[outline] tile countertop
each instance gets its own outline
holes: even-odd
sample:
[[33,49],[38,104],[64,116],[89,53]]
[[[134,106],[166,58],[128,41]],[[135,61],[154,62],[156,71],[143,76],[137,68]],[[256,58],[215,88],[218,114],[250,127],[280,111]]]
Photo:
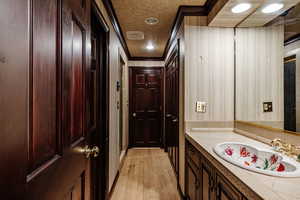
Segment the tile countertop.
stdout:
[[236,166],[224,160],[216,154],[213,150],[214,146],[219,143],[226,142],[239,142],[248,144],[256,146],[260,148],[271,149],[271,147],[267,145],[249,138],[230,131],[218,132],[202,131],[196,132],[186,132],[186,137],[194,146],[200,150],[200,146],[210,154],[233,174],[241,180],[245,184],[254,191],[262,198],[266,200],[300,200],[300,178],[292,178],[274,177],[253,172]]

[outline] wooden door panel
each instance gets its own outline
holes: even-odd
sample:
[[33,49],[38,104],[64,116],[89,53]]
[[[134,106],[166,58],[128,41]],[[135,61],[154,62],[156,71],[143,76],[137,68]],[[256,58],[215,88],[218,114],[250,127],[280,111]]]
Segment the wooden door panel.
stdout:
[[154,113],[155,112],[159,114],[160,110],[161,102],[161,98],[160,89],[154,88],[149,88],[149,94],[150,92],[149,98],[147,104],[148,102],[148,112]]
[[151,144],[158,144],[162,141],[160,141],[161,137],[161,125],[160,127],[161,122],[157,117],[155,118],[149,118],[146,122],[145,126],[149,133],[145,134],[147,138],[146,137],[146,141]]
[[148,89],[142,88],[137,88],[135,92],[135,97],[134,95],[135,103],[135,107],[134,109],[136,113],[142,113],[146,112],[147,109],[149,105],[149,101],[150,102],[148,98],[151,98],[151,94]]
[[85,198],[85,190],[84,186],[85,180],[85,173],[84,173],[82,174],[81,174],[80,178],[76,180],[75,184],[74,185],[71,189],[71,199],[74,200],[84,200]]
[[37,0],[32,1],[33,11],[33,16],[32,31],[34,36],[32,42],[32,68],[30,76],[31,76],[31,113],[32,117],[31,122],[31,128],[29,140],[29,174],[45,163],[53,158],[59,151],[58,135],[59,131],[57,124],[58,109],[57,100],[57,91],[59,91],[59,81],[57,78],[58,71],[56,53],[57,55],[57,47],[56,43],[57,37],[57,12],[58,6],[56,1],[47,0],[43,1]]
[[156,74],[158,73],[154,74],[147,74],[147,78],[148,86],[151,87],[155,87],[159,88],[160,86],[160,74]]
[[72,56],[71,81],[70,102],[71,122],[70,128],[71,138],[72,143],[79,139],[79,138],[83,137],[83,112],[84,114],[83,105],[84,105],[83,100],[83,81],[84,69],[83,71],[84,61],[84,33],[77,21],[73,17],[72,24],[73,31],[72,40]]
[[161,99],[160,90],[155,88],[137,88],[135,93],[135,97],[134,97],[136,100],[135,105],[135,109],[136,113],[138,113],[143,112],[141,113],[148,112],[152,112],[150,113],[157,112],[159,115],[161,103]]
[[27,200],[38,200],[42,199],[45,200],[62,199],[71,191],[75,184],[77,180],[81,178],[81,174],[85,173],[88,163],[87,159],[83,156],[81,152],[75,152],[84,147],[85,143],[81,143],[74,149],[69,150],[64,152],[64,157],[62,157],[55,162],[46,169],[31,180],[28,183]]
[[142,132],[145,130],[143,130],[145,126],[145,120],[141,118],[142,119],[137,119],[135,120],[134,129],[134,143],[137,144],[144,144],[144,135],[148,133],[146,133]]
[[136,87],[143,86],[144,86],[144,85],[146,82],[146,74],[138,74],[138,72],[135,76],[135,81]]
[[162,89],[162,68],[131,68],[130,89],[130,110],[131,120],[130,124],[131,136],[131,145],[136,146],[156,146],[160,145],[161,141],[162,125],[162,96],[163,98]]

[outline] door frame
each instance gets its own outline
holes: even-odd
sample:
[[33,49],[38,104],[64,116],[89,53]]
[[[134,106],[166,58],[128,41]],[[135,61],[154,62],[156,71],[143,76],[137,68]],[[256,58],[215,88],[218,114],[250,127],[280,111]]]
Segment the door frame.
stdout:
[[[109,47],[110,39],[110,30],[109,26],[106,22],[104,17],[101,12],[96,2],[92,0],[91,10],[92,8],[91,15],[95,17],[96,17],[101,26],[100,28],[104,31],[105,39],[105,63],[103,69],[103,71],[101,71],[103,77],[105,75],[106,79],[104,83],[105,85],[105,93],[104,91],[105,96],[103,100],[102,101],[104,100],[107,106],[105,111],[104,118],[100,118],[101,122],[99,123],[104,124],[105,128],[104,132],[105,136],[105,142],[104,146],[105,156],[105,187],[103,191],[105,191],[105,199],[108,199],[109,193],[109,187],[108,189],[109,183],[109,119],[110,111],[109,113],[110,98],[109,94],[110,84],[109,73],[110,75],[110,61],[109,63],[110,57]],[[101,173],[98,167],[96,167],[96,162],[92,163],[91,171],[92,177],[92,185],[95,187],[90,189],[92,189],[94,194],[93,196],[94,200],[98,197],[99,199],[96,200],[103,200],[99,196],[99,191],[98,189],[100,186],[99,182],[93,177],[98,177]],[[97,145],[99,145],[100,141],[99,142]],[[100,98],[98,98],[99,102]]]
[[[125,127],[123,121],[124,123],[124,108],[125,110],[124,104],[125,90],[124,92],[125,78],[125,71],[126,64],[124,59],[122,56],[120,50],[119,52],[119,60],[118,73],[119,85],[118,87],[119,91],[118,97],[119,95],[119,111],[118,109],[119,114],[118,118],[119,122],[118,132],[119,140],[119,155],[121,159],[123,149],[124,139]],[[124,149],[126,151],[127,149],[128,148]]]
[[133,142],[133,118],[132,116],[133,112],[132,103],[131,103],[133,99],[132,95],[133,95],[132,91],[133,81],[132,83],[133,74],[133,70],[136,69],[146,69],[144,70],[151,69],[160,69],[161,71],[161,116],[161,121],[160,140],[160,146],[158,147],[162,148],[164,147],[163,142],[163,134],[164,126],[163,122],[165,109],[164,105],[165,93],[164,89],[165,87],[165,67],[163,66],[156,67],[154,66],[128,66],[129,72],[129,118],[128,116],[129,124],[129,139],[128,148],[136,147],[135,146]]

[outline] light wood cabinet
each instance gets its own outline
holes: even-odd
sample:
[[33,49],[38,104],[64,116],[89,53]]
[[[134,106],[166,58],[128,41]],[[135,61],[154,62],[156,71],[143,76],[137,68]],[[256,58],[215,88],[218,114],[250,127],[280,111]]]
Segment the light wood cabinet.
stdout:
[[238,189],[235,188],[234,185],[217,170],[212,163],[207,160],[192,144],[186,141],[186,166],[185,171],[186,175],[185,184],[186,198],[189,200],[247,200]]

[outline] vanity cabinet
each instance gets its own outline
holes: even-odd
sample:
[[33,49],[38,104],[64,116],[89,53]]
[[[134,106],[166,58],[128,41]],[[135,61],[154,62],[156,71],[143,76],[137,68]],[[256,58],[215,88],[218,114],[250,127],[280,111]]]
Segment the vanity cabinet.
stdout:
[[186,141],[186,166],[185,170],[186,176],[185,180],[186,198],[189,200],[247,200],[247,198],[242,196],[241,192],[236,189],[232,183],[228,180],[204,157],[190,142]]
[[186,183],[188,186],[186,191],[190,200],[195,200],[199,199],[200,192],[199,188],[200,189],[199,185],[200,183],[198,175],[198,170],[196,166],[192,163],[191,162],[187,162],[186,181],[188,182]]
[[243,198],[243,197],[239,191],[232,186],[232,184],[225,179],[218,175],[217,174],[216,191],[216,199],[219,200],[246,200],[246,198]]
[[201,195],[200,199],[207,200],[215,200],[214,183],[214,171],[212,167],[204,157],[202,157],[200,165],[200,173],[198,173],[201,182],[200,193]]

